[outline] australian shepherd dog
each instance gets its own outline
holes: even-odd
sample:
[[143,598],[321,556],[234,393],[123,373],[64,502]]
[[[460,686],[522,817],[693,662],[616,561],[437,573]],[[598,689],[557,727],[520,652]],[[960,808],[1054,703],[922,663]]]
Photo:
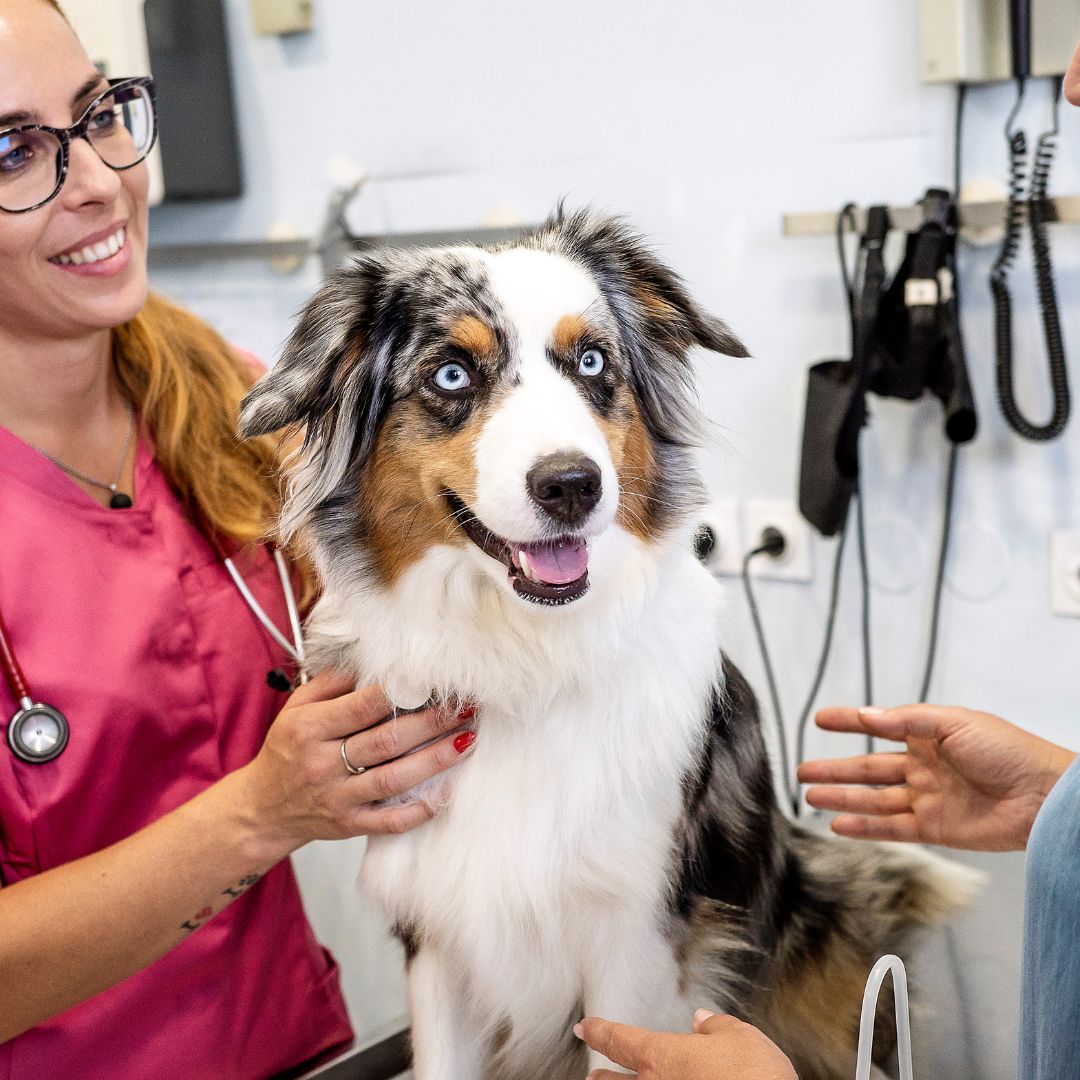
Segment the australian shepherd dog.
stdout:
[[385,907],[405,947],[417,1080],[582,1080],[588,1067],[614,1066],[575,1040],[571,1024],[587,1013],[655,1029],[687,1030],[697,1005],[727,1011],[760,1026],[786,1051],[805,1080],[852,1076],[861,992],[869,969],[882,952],[904,952],[916,930],[935,923],[966,898],[965,874],[918,850],[822,838],[792,824],[778,808],[754,695],[723,652],[724,601],[719,584],[694,555],[692,536],[703,493],[690,456],[698,431],[690,352],[696,346],[735,358],[748,355],[729,328],[696,305],[681,280],[619,219],[560,211],[541,228],[505,246],[370,252],[334,274],[307,306],[279,362],[252,390],[241,410],[241,433],[305,432],[290,464],[280,535],[304,538],[321,575],[322,593],[306,631],[314,668],[334,666],[383,687],[397,707],[474,702],[478,737],[473,752],[417,796],[439,804],[438,816],[412,833],[371,840],[361,878]]

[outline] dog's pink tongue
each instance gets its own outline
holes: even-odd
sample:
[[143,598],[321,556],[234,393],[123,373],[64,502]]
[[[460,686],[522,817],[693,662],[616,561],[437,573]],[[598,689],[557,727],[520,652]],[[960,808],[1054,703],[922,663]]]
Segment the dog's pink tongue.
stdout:
[[548,584],[566,584],[577,580],[583,576],[588,566],[588,551],[585,541],[577,539],[568,539],[549,543],[523,545],[519,550],[525,554],[535,576]]

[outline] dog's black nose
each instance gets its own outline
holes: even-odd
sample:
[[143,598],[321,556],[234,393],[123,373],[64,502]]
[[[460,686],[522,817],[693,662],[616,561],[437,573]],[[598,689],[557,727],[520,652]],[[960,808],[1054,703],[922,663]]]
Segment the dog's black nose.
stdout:
[[547,456],[539,460],[527,475],[527,488],[534,503],[554,519],[569,526],[577,526],[585,520],[599,501],[602,493],[601,474],[599,467],[592,459],[582,454],[563,452]]

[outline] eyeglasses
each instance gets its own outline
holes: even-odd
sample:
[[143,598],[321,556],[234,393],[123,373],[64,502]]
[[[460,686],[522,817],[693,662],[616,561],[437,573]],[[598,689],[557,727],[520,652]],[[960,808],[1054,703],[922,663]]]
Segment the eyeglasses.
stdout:
[[151,76],[109,81],[109,90],[97,97],[75,124],[66,130],[39,125],[32,125],[0,131],[0,210],[10,213],[25,213],[45,205],[60,192],[68,172],[72,139],[84,138],[107,166],[118,172],[130,169],[146,159],[157,137],[154,85]]

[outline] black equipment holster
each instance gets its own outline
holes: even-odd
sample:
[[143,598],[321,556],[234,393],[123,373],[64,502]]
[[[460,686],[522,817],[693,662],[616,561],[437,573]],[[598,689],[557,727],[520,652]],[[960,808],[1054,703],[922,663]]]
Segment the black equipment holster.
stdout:
[[820,361],[809,369],[799,488],[799,507],[805,518],[825,536],[835,535],[843,526],[859,474],[858,437],[868,418],[867,393],[916,401],[928,389],[945,407],[945,434],[952,443],[970,442],[977,430],[976,417],[963,351],[955,284],[956,209],[950,193],[932,188],[923,199],[924,221],[918,230],[908,235],[904,259],[887,288],[883,249],[890,226],[888,210],[881,206],[870,207],[860,244],[852,298],[853,359]]

